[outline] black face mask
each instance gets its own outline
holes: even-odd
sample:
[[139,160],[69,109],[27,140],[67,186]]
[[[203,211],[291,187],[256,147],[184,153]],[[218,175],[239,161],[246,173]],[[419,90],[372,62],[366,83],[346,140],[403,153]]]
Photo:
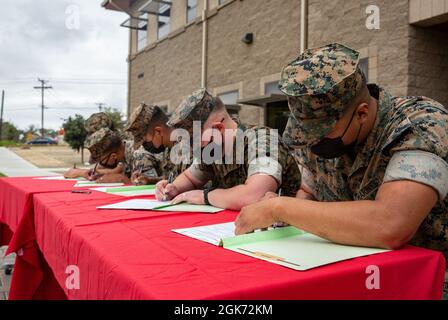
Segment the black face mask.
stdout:
[[158,154],[164,152],[166,148],[165,147],[162,143],[157,149],[154,145],[153,142],[146,142],[146,141],[142,144],[144,149],[150,153],[154,154]]
[[109,154],[106,160],[106,161],[99,162],[99,163],[103,168],[108,169],[112,169],[116,168],[116,167],[118,164],[118,160],[116,160],[114,164],[110,164],[108,163],[111,156],[111,154]]
[[358,132],[357,137],[351,144],[345,145],[342,139],[345,135],[349,128],[352,122],[356,112],[355,110],[350,121],[342,136],[337,138],[325,138],[316,144],[311,147],[311,152],[320,157],[327,159],[334,159],[350,153],[354,150],[358,143],[358,139],[362,128],[362,124],[360,127]]

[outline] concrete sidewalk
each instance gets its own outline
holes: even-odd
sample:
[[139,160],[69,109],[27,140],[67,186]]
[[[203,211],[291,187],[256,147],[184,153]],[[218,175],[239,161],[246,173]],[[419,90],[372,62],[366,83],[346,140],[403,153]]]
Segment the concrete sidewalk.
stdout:
[[32,176],[48,176],[55,175],[55,173],[45,170],[38,168],[29,162],[20,157],[13,152],[8,149],[4,147],[0,147],[0,172],[9,177]]

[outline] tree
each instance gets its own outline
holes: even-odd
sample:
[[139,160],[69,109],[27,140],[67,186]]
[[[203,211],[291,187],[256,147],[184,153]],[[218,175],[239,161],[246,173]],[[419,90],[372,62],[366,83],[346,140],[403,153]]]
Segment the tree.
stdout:
[[4,122],[2,127],[1,138],[2,140],[6,140],[18,142],[19,141],[19,137],[21,133],[21,131],[13,124],[9,122]]
[[104,112],[110,115],[114,123],[115,129],[121,129],[124,127],[124,123],[122,120],[122,113],[117,110],[119,109],[107,107],[109,108],[105,108]]
[[79,153],[81,150],[81,159],[84,164],[84,144],[87,136],[87,132],[84,125],[85,121],[83,117],[77,114],[74,118],[70,117],[64,122],[63,126],[65,134],[64,135],[64,140],[68,143],[71,148],[75,150]]

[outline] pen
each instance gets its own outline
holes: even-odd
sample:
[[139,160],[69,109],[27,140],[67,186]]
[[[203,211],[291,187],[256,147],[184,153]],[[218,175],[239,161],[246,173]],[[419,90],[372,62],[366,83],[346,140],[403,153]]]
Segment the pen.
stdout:
[[143,170],[143,164],[140,164],[138,167],[138,168],[135,178],[136,176],[134,183],[137,185],[141,185],[141,181],[140,183],[139,179],[142,174]]
[[[174,175],[173,172],[170,172],[169,176],[168,177],[168,184],[172,184],[174,179]],[[167,201],[167,196],[164,190],[164,199],[162,200]]]
[[89,176],[92,177],[96,175],[96,170],[98,165],[98,161],[95,165],[93,170]]
[[71,193],[78,194],[89,194],[93,193],[91,191],[83,190],[72,190]]

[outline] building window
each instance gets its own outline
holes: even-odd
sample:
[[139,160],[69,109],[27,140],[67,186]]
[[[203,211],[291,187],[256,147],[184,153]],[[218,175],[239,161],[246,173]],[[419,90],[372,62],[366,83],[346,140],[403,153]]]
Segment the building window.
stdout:
[[233,105],[231,104],[236,104],[238,99],[239,99],[239,91],[237,90],[233,91],[231,91],[219,94],[218,96],[222,101],[223,103],[227,105],[228,104]]
[[138,21],[137,38],[137,51],[140,51],[144,49],[147,45],[147,41],[148,35],[147,37],[148,29],[147,31],[148,21],[148,15],[149,14],[145,13],[140,16]]
[[369,83],[369,59],[367,58],[362,58],[359,63],[359,67],[364,74],[366,78],[367,83]]
[[187,23],[191,23],[192,22],[197,18],[197,14],[198,0],[187,0]]
[[225,0],[218,0],[218,5],[221,5],[225,3],[227,1]]
[[280,94],[284,94],[280,91],[279,86],[279,82],[277,81],[273,81],[275,82],[266,83],[265,86],[265,95]]
[[[167,36],[170,32],[170,23],[171,5],[167,4],[161,5],[158,11],[158,39],[161,39]],[[171,0],[165,0],[165,2],[171,2]]]
[[226,106],[226,108],[229,113],[231,117],[238,117],[238,112],[239,114],[240,106],[236,103],[239,98],[239,92],[240,91],[236,90],[235,91],[231,91],[219,94],[217,95]]

